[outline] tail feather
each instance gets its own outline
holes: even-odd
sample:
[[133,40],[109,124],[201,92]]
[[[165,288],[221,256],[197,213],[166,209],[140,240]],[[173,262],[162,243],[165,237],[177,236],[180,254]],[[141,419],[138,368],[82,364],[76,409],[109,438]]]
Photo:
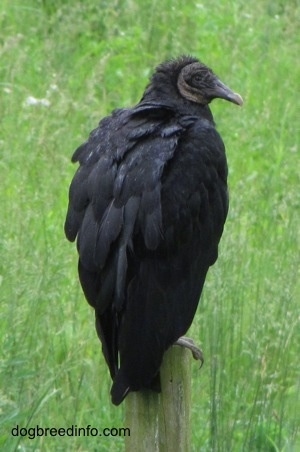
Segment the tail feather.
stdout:
[[120,369],[115,376],[111,390],[112,403],[117,406],[123,401],[130,391],[136,391],[144,389],[153,391],[159,393],[161,392],[160,374],[158,372],[154,377],[149,385],[145,386],[134,387],[130,386],[129,382],[127,377],[123,371],[123,369]]
[[120,369],[117,373],[114,379],[113,384],[111,389],[111,393],[112,403],[117,406],[118,405],[122,402],[131,389],[128,380],[122,371],[122,369]]

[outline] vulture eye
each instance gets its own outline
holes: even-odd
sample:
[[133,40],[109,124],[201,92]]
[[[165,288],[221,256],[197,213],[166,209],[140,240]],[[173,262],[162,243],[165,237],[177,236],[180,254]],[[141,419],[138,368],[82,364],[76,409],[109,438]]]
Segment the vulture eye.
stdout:
[[202,75],[198,74],[195,74],[193,77],[193,81],[197,83],[201,82],[202,78]]

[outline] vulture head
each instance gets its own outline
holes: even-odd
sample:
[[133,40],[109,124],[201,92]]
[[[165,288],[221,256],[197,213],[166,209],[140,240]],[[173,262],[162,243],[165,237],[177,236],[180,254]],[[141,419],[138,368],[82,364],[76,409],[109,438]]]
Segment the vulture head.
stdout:
[[243,99],[239,94],[234,92],[220,80],[213,72],[213,71],[197,59],[193,57],[183,56],[177,59],[165,62],[158,66],[151,79],[151,82],[146,90],[143,99],[147,99],[160,96],[161,99],[172,98],[182,98],[191,102],[205,106],[209,104],[214,98],[220,98],[231,102],[241,106],[243,103]]

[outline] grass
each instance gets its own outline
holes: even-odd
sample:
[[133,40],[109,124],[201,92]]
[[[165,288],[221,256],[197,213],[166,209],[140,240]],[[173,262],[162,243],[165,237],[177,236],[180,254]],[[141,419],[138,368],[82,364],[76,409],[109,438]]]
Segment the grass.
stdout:
[[[132,105],[138,101],[153,67],[163,59],[183,53],[195,54],[214,69],[220,78],[245,98],[243,110],[217,100],[211,107],[226,145],[230,169],[231,205],[217,264],[211,269],[190,335],[201,342],[207,360],[203,369],[193,368],[192,451],[230,451],[295,452],[300,449],[299,356],[300,337],[299,234],[300,195],[299,188],[299,104],[297,93],[299,74],[297,33],[300,9],[297,0],[286,2],[266,0],[191,2],[181,0],[111,1],[14,1],[2,0],[0,8],[0,151],[1,191],[0,282],[1,290],[0,331],[2,340],[0,366],[0,446],[2,450],[39,451],[118,451],[123,449],[123,437],[38,437],[34,439],[11,436],[12,427],[48,427],[91,426],[101,428],[124,427],[123,407],[116,409],[109,402],[110,382],[94,329],[92,313],[82,295],[76,275],[76,250],[64,239],[63,228],[69,182],[75,169],[70,163],[70,155],[103,116],[116,107]],[[41,101],[30,106],[30,96]]]

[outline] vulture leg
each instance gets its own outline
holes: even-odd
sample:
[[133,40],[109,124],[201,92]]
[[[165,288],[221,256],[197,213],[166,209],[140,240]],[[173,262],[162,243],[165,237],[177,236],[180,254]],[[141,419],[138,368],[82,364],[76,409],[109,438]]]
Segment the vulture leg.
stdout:
[[197,347],[192,339],[185,336],[181,336],[174,344],[174,345],[178,345],[184,347],[185,347],[191,351],[194,359],[202,361],[201,362],[200,368],[201,368],[204,362],[204,358],[203,353],[201,349]]

